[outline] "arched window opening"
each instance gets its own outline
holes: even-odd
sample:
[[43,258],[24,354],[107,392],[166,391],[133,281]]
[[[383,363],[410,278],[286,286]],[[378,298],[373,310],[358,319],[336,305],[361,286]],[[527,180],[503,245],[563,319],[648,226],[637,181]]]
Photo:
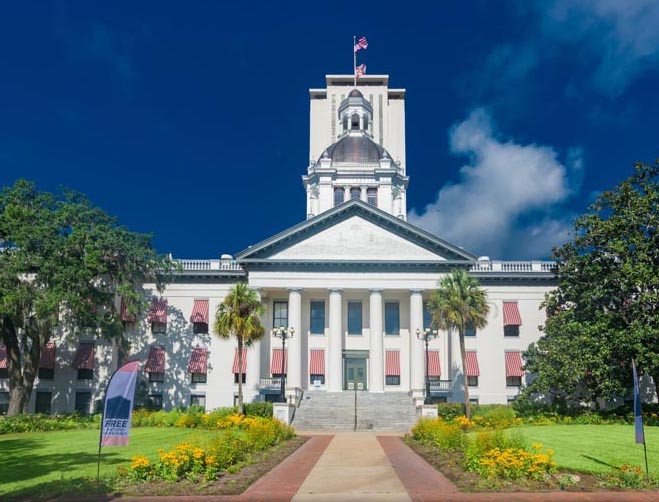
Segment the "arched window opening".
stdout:
[[354,130],[359,130],[359,115],[355,113],[355,114],[352,115],[351,120],[351,129]]

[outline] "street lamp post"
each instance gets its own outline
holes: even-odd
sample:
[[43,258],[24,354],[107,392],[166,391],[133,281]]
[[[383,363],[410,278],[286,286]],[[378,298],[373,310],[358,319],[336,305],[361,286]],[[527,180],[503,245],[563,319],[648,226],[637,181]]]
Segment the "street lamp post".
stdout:
[[426,328],[422,331],[417,328],[416,333],[418,339],[424,341],[425,345],[425,395],[424,404],[430,404],[430,400],[431,394],[430,390],[429,367],[429,342],[437,337],[438,331],[435,329]]
[[286,340],[292,338],[294,335],[294,328],[277,327],[277,328],[272,329],[272,334],[273,336],[282,340],[282,351],[281,374],[280,380],[281,382],[280,398],[280,402],[286,402],[285,389],[285,381],[286,383],[285,372],[286,354],[285,350]]

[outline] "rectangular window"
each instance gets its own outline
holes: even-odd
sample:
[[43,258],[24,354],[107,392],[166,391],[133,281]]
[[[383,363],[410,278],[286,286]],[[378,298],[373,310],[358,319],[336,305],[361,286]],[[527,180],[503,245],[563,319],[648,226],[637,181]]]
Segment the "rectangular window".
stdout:
[[504,336],[509,337],[519,337],[519,326],[517,325],[506,325],[508,326],[504,326]]
[[9,402],[9,392],[0,391],[0,415],[6,415],[8,410]]
[[197,394],[192,394],[190,398],[190,406],[194,406],[199,407],[205,410],[206,406],[206,397],[205,395]]
[[469,400],[470,404],[477,405],[479,404],[479,399],[477,398],[470,398]]
[[38,375],[39,380],[53,380],[54,378],[54,369],[52,368],[39,368]]
[[209,330],[208,329],[208,325],[207,323],[199,322],[194,322],[193,325],[193,334],[208,334]]
[[149,382],[164,382],[164,373],[156,372],[149,372]]
[[272,373],[272,377],[273,379],[277,379],[282,377],[282,374],[280,373]]
[[313,334],[324,334],[325,322],[325,301],[311,301],[310,306],[310,332]]
[[400,329],[400,321],[399,302],[385,302],[385,335],[399,335]]
[[158,334],[166,333],[166,328],[167,324],[162,322],[152,322],[152,333],[160,333]]
[[431,329],[432,327],[432,316],[430,310],[425,306],[424,305],[423,314],[423,329]]
[[515,398],[514,397],[510,397],[508,398],[507,399],[507,404],[513,404],[515,400]]
[[207,374],[205,373],[193,373],[190,375],[192,375],[191,379],[192,383],[207,383]]
[[0,368],[0,380],[3,379],[8,379],[8,369],[6,368]]
[[310,383],[311,385],[315,385],[316,381],[320,381],[318,382],[322,385],[325,384],[325,376],[323,375],[317,375],[311,374],[310,377]]
[[378,194],[377,196],[378,191],[377,188],[368,188],[367,191],[367,202],[372,205],[376,207],[377,207],[378,203]]
[[288,305],[286,301],[274,301],[273,304],[273,328],[283,327],[284,328],[288,327]]
[[334,206],[336,206],[344,202],[344,197],[345,191],[343,187],[335,187],[334,190]]
[[75,411],[81,414],[86,415],[90,413],[91,397],[91,391],[80,391],[76,392],[75,399]]
[[478,376],[468,376],[467,379],[468,386],[473,387],[477,387],[478,385]]
[[387,375],[385,381],[386,385],[400,385],[400,376],[398,375]]
[[93,370],[89,369],[78,369],[77,372],[77,379],[80,380],[92,380],[93,378]]
[[149,401],[148,408],[152,410],[161,410],[163,407],[163,398],[162,394],[152,394],[150,395],[149,396]]
[[357,301],[351,301],[347,303],[348,307],[348,334],[353,335],[362,335],[362,303]]
[[466,337],[475,337],[476,335],[476,330],[474,326],[470,324],[469,323],[466,327],[465,334]]
[[35,409],[35,413],[44,414],[49,415],[51,412],[52,392],[38,391],[36,395]]
[[[238,384],[238,373],[234,373],[234,384]],[[246,382],[246,373],[243,373],[242,376],[242,384],[245,384]]]
[[521,381],[521,377],[519,376],[509,376],[507,377],[506,378],[506,386],[509,387],[521,387],[522,382]]
[[353,187],[351,188],[350,189],[350,199],[360,199],[361,197],[361,189],[357,187]]

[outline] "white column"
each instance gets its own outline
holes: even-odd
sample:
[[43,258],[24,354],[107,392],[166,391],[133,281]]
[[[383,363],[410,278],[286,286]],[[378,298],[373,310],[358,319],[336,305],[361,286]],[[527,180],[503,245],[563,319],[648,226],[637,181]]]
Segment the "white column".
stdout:
[[329,392],[340,392],[343,387],[342,376],[343,350],[342,315],[342,293],[340,289],[331,289],[329,299],[329,315],[328,364],[326,379],[327,381],[327,388]]
[[414,395],[419,395],[423,392],[425,377],[425,358],[424,345],[423,341],[418,339],[417,334],[417,329],[423,332],[423,302],[421,290],[410,290],[410,389]]
[[370,290],[370,328],[369,381],[369,391],[374,392],[384,392],[384,366],[383,361],[384,357],[383,342],[383,302],[381,290]]
[[294,336],[289,340],[288,345],[287,378],[287,386],[292,387],[302,388],[302,383],[301,366],[302,356],[301,351],[303,334],[301,329],[302,325],[301,298],[301,289],[289,289],[288,316],[289,327],[294,328]]

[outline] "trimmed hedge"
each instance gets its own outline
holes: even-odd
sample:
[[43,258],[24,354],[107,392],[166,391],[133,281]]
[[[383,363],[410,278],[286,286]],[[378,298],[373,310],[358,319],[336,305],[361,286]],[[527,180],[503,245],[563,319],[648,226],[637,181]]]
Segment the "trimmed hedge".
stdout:
[[[216,428],[215,424],[227,417],[237,412],[237,408],[233,407],[218,408],[206,413],[202,408],[193,406],[186,409],[152,411],[144,409],[134,409],[132,423],[134,427],[175,427],[198,428]],[[96,428],[100,426],[101,414],[92,415],[66,414],[56,415],[24,414],[8,417],[0,417],[0,435],[38,431],[47,431]],[[272,403],[264,402],[244,404],[245,416],[272,418]]]

